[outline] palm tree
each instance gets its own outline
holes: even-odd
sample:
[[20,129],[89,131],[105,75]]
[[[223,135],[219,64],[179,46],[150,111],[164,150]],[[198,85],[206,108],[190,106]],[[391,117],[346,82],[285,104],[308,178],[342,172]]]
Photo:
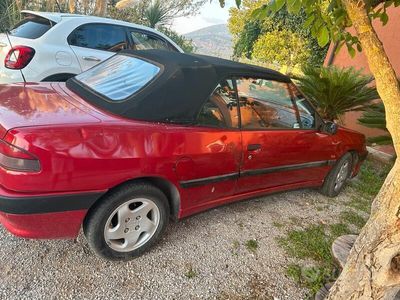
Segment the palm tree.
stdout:
[[353,68],[338,68],[333,66],[316,68],[312,66],[308,66],[303,69],[304,75],[297,78],[300,88],[303,92],[313,103],[324,118],[331,121],[338,120],[340,121],[340,117],[347,112],[364,110],[369,106],[371,101],[379,98],[376,88],[369,86],[373,79],[371,76],[362,75],[361,71],[357,71]]
[[157,25],[160,26],[164,25],[170,21],[171,19],[168,8],[163,5],[161,1],[162,0],[155,0],[145,11],[145,20],[146,18],[148,24],[147,25],[152,28],[156,28]]
[[[364,110],[362,117],[359,118],[358,121],[361,125],[371,128],[381,129],[387,132],[386,123],[385,109],[383,103],[381,102],[376,104],[372,104],[365,112]],[[392,139],[388,132],[388,135],[383,135],[375,137],[368,138],[369,143],[384,144],[392,144]]]

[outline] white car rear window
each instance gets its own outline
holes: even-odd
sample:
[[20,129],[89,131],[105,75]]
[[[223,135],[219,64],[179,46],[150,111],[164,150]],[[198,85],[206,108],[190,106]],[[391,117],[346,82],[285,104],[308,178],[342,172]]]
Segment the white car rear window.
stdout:
[[160,71],[160,67],[146,61],[134,57],[123,55],[116,55],[104,62],[77,76],[76,79],[96,92],[114,101],[121,101],[131,96],[137,92],[157,76]]
[[16,24],[12,30],[10,31],[10,35],[17,37],[25,38],[30,39],[36,39],[40,37],[46,33],[50,28],[56,24],[50,20],[37,16],[31,15],[27,15],[23,20]]

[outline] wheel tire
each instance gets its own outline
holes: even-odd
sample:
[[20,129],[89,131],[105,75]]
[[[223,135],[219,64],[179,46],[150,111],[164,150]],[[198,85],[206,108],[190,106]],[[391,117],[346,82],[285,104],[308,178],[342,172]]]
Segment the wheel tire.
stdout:
[[351,153],[346,153],[341,157],[330,171],[326,177],[322,186],[320,190],[321,194],[330,197],[336,197],[341,191],[345,185],[348,178],[350,177],[352,169],[352,161],[353,161]]
[[[83,226],[83,231],[91,249],[98,255],[109,260],[129,260],[139,256],[149,249],[159,238],[165,230],[169,220],[169,207],[167,198],[163,192],[150,184],[143,182],[125,184],[117,188],[105,197],[91,209],[85,219]],[[133,241],[137,238],[136,244],[128,242]],[[151,228],[146,232],[144,228]]]

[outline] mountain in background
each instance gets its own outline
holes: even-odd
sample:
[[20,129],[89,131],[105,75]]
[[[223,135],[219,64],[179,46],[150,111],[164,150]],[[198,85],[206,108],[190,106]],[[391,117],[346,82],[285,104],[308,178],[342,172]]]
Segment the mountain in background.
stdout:
[[219,24],[200,29],[184,35],[187,38],[192,40],[195,47],[195,53],[202,54],[219,57],[223,58],[230,59],[233,53],[233,48],[232,37],[228,29],[226,24]]

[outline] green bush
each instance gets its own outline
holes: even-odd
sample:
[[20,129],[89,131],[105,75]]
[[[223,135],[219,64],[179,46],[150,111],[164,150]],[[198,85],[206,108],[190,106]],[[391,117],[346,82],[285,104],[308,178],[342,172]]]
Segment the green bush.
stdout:
[[313,103],[324,118],[332,121],[339,120],[342,115],[350,111],[361,111],[366,109],[370,106],[371,101],[379,98],[376,88],[369,86],[373,79],[371,76],[364,75],[353,68],[339,68],[334,66],[317,68],[313,66],[307,65],[303,70],[304,75],[297,78],[299,87]]

